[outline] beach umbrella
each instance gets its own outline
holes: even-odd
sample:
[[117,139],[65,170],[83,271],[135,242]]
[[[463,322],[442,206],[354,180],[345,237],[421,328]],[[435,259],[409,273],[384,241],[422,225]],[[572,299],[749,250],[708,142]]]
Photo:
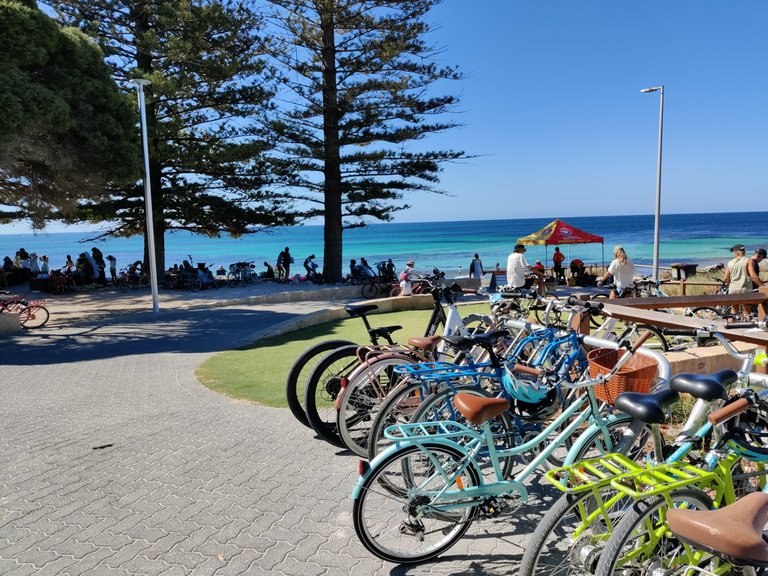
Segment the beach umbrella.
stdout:
[[547,246],[552,245],[568,245],[568,260],[570,261],[570,244],[601,243],[602,265],[604,269],[605,265],[604,250],[604,238],[600,236],[581,230],[561,219],[555,219],[544,227],[528,235],[518,239],[516,243],[528,245],[545,245],[545,259],[548,258],[547,253]]

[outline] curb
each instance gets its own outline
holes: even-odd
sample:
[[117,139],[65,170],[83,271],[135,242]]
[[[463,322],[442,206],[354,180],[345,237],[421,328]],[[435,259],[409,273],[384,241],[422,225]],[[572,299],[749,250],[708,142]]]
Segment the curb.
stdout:
[[[278,323],[268,328],[260,330],[247,337],[240,340],[241,347],[252,345],[258,341],[269,337],[278,336],[304,328],[330,322],[344,319],[349,317],[343,306],[335,306],[327,309],[317,311]],[[379,309],[372,314],[380,314],[394,311],[431,309],[433,305],[433,299],[431,295],[416,295],[412,296],[393,297],[371,300],[367,300],[366,303],[378,305]]]

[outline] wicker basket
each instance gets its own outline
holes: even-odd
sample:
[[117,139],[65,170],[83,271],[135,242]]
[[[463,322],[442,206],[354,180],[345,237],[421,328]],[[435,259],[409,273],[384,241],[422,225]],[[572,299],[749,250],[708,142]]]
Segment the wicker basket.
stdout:
[[[653,384],[653,380],[657,370],[657,361],[639,354],[634,354],[607,383],[594,386],[595,396],[602,401],[613,404],[617,396],[623,392],[634,392],[645,393],[649,392]],[[603,349],[599,348],[591,350],[588,354],[590,377],[594,378],[601,374],[607,374],[611,370],[626,351],[625,350]]]

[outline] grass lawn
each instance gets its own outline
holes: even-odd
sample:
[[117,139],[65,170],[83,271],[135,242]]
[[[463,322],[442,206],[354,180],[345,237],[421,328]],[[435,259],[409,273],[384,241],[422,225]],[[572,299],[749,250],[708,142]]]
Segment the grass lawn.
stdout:
[[[197,369],[196,376],[202,384],[213,390],[231,397],[274,407],[286,407],[285,382],[288,372],[296,359],[304,350],[323,340],[344,339],[359,343],[368,343],[369,341],[363,322],[358,318],[343,320],[319,325],[283,335],[262,340],[252,347],[220,353],[210,358]],[[405,343],[409,337],[423,335],[432,310],[418,310],[375,315],[370,317],[371,326],[384,326],[399,325],[404,328],[393,335],[397,342]],[[462,316],[474,313],[488,313],[487,302],[460,306]]]

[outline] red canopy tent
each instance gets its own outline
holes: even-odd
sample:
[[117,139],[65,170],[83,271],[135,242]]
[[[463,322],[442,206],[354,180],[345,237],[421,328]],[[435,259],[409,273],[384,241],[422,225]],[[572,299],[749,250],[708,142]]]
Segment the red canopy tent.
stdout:
[[[603,266],[605,265],[604,254],[604,238],[581,230],[567,223],[560,219],[556,219],[551,222],[539,230],[527,236],[518,239],[517,243],[532,245],[549,245],[593,243],[602,243],[602,251]],[[569,251],[569,261],[570,259],[570,249]]]

